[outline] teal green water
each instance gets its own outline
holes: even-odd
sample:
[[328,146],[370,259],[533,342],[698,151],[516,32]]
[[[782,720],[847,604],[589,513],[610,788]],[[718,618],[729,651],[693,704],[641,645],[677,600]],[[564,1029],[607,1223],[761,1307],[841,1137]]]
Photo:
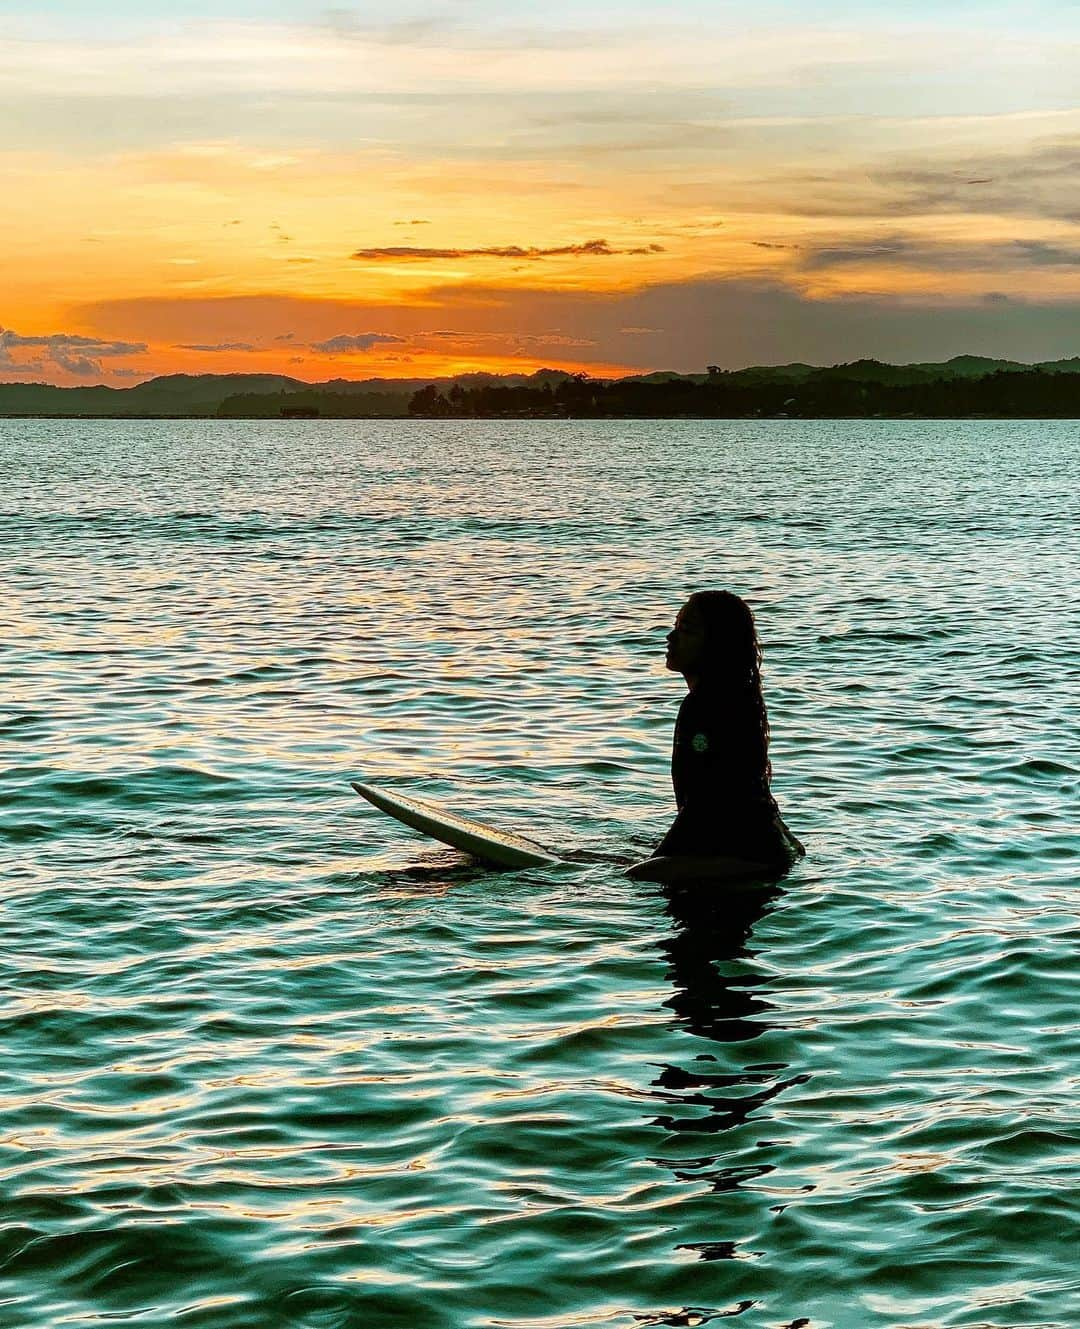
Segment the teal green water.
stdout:
[[[1077,1263],[1080,553],[1080,439],[1072,422],[0,422],[0,546],[3,550],[0,830],[4,860],[3,1054],[0,1069],[0,1324],[361,1329],[611,1329],[735,1320],[746,1329],[1074,1328],[1080,1321]],[[810,855],[771,898],[674,904],[621,870],[659,837],[672,813],[666,761],[681,682],[661,669],[664,632],[686,592],[715,584],[745,593],[759,610],[779,803]],[[377,814],[350,791],[349,778],[396,784],[573,853],[554,869],[492,875]]]

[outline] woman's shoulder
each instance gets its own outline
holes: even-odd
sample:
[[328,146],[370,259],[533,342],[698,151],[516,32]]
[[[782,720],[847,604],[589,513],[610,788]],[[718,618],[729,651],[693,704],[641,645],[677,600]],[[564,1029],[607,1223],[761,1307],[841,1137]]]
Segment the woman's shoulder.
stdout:
[[703,726],[719,723],[730,714],[730,704],[721,691],[705,686],[700,686],[688,691],[680,706],[679,717],[681,721],[697,724]]

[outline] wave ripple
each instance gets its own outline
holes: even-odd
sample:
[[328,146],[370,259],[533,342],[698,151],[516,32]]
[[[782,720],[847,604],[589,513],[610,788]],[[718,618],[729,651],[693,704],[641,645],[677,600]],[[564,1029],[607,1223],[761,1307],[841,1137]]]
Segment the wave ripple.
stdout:
[[[0,1265],[3,1321],[24,1329],[116,1322],[201,1329],[556,1329],[702,1325],[730,1317],[751,1329],[1074,1329],[1080,1318],[1075,1268],[1077,825],[1080,744],[1065,685],[1080,667],[1078,448],[1070,422],[28,422],[0,422],[1,535],[9,570],[3,616],[0,837],[5,856]],[[717,583],[750,596],[764,636],[777,795],[811,857],[771,896],[667,899],[622,877],[622,866],[656,840],[670,812],[666,765],[678,687],[659,667],[663,632],[687,591]],[[392,781],[571,851],[568,864],[498,877],[411,835],[353,797],[346,780]]]

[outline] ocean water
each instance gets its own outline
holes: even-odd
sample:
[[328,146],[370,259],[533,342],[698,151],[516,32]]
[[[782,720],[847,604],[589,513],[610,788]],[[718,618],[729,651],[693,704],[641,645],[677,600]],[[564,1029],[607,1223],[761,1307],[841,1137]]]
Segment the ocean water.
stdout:
[[[729,1317],[746,1329],[1073,1329],[1080,1324],[1077,889],[1080,866],[1080,432],[1073,422],[86,422],[0,420],[3,952],[0,1082],[0,1324],[16,1328],[118,1324],[196,1329],[551,1329],[702,1325]],[[672,817],[667,761],[682,681],[662,670],[663,633],[689,590],[726,585],[752,600],[763,640],[777,800],[810,853],[776,892],[674,899],[622,875]],[[494,874],[382,817],[351,793],[349,778],[395,784],[527,834],[570,856],[552,869]]]

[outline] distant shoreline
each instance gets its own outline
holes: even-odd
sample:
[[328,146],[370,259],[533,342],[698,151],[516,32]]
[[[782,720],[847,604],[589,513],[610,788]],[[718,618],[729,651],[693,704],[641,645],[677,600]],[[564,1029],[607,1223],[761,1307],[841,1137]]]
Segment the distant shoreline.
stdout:
[[1080,357],[1032,365],[962,355],[941,364],[894,365],[869,359],[823,368],[800,363],[730,370],[708,365],[705,373],[685,374],[663,371],[611,380],[547,369],[528,374],[464,373],[452,379],[335,379],[316,385],[278,375],[166,375],[123,390],[106,386],[62,387],[44,383],[0,383],[0,419],[207,420],[413,419],[586,420],[922,419],[927,420],[1080,419]]

